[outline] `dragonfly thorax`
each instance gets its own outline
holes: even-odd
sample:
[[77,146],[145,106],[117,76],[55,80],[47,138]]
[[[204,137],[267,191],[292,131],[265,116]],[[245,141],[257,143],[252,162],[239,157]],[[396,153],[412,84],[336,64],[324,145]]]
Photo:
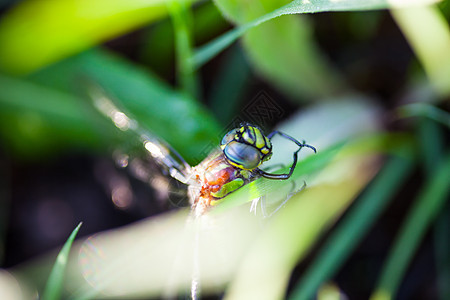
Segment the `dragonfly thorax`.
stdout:
[[238,168],[231,164],[230,164],[223,151],[216,151],[194,168],[197,184],[189,186],[189,195],[192,203],[196,206],[202,206],[207,207],[215,203],[214,201],[218,200],[233,192],[260,176],[256,173],[248,170]]

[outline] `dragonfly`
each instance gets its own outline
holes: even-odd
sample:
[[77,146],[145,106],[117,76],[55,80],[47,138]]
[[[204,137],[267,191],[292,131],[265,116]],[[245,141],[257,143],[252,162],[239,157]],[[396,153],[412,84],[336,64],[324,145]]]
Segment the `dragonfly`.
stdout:
[[[156,163],[162,168],[166,169],[171,177],[188,186],[188,193],[191,210],[196,217],[205,213],[220,200],[248,184],[261,177],[272,180],[286,180],[290,178],[297,165],[299,151],[305,147],[317,152],[316,148],[308,144],[304,141],[300,142],[294,138],[278,130],[273,131],[266,136],[258,126],[245,122],[238,127],[231,130],[224,136],[217,148],[210,153],[205,159],[196,166],[190,166],[178,152],[166,142],[143,127],[123,109],[119,109],[112,99],[98,86],[91,86],[90,95],[94,102],[95,107],[104,115],[110,119],[120,130],[131,132],[138,137],[143,147]],[[293,161],[287,173],[279,174],[269,173],[259,168],[263,163],[269,161],[273,154],[272,139],[276,134],[291,141],[297,145],[298,149],[293,152]]]
[[[316,148],[303,141],[301,142],[286,133],[276,130],[267,135],[256,125],[245,122],[225,134],[220,143],[205,159],[195,166],[189,165],[186,161],[173,147],[144,127],[128,113],[124,109],[120,109],[116,103],[106,93],[102,88],[96,85],[90,85],[89,93],[97,110],[112,121],[115,126],[121,130],[129,132],[138,138],[142,146],[156,164],[167,171],[168,175],[187,186],[189,203],[191,207],[191,218],[197,219],[204,215],[218,203],[226,197],[259,178],[264,178],[270,180],[289,180],[296,167],[300,150],[304,148],[310,148],[315,154]],[[271,173],[262,169],[261,165],[270,160],[273,154],[272,138],[277,135],[294,143],[297,147],[292,156],[293,161],[287,173]],[[198,299],[199,282],[198,277],[195,271],[192,276],[191,293],[192,299]],[[256,204],[259,199],[255,199],[250,209],[256,211]]]

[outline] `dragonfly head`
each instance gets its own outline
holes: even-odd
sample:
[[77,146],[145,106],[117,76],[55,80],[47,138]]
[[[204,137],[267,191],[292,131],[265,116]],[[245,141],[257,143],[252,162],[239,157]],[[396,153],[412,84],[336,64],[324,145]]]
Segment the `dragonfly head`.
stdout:
[[265,161],[269,160],[272,155],[272,145],[270,141],[262,132],[258,127],[250,124],[245,124],[240,127],[234,129],[228,132],[223,138],[220,145],[227,160],[230,164],[240,169],[251,170],[256,168]]

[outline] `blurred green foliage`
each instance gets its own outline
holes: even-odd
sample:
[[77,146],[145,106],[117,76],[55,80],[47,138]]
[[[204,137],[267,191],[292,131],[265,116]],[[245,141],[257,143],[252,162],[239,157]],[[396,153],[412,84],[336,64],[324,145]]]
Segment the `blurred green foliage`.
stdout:
[[[198,154],[211,142],[217,142],[218,125],[202,105],[189,96],[171,89],[168,85],[151,73],[120,58],[98,49],[93,49],[49,67],[29,76],[31,81],[72,94],[80,94],[79,105],[89,106],[89,99],[82,99],[87,87],[83,86],[84,80],[92,80],[100,85],[138,120],[145,126],[149,128],[156,134],[165,139],[189,159],[199,159]],[[98,115],[101,120],[104,118]],[[129,142],[137,142],[133,140]]]
[[[8,12],[2,19],[0,25],[0,44],[3,45],[0,50],[0,68],[9,72],[22,74],[32,72],[37,69],[86,49],[106,40],[112,38],[143,25],[161,18],[167,15],[166,1],[115,0],[87,1],[75,0],[51,1],[23,1]],[[34,55],[28,54],[31,48]]]
[[[414,167],[424,169],[427,180],[408,215],[379,280],[380,284],[373,297],[393,298],[412,256],[419,246],[424,232],[432,225],[448,194],[448,158],[444,135],[438,131],[450,128],[450,115],[445,111],[450,90],[450,30],[441,7],[449,7],[449,0],[437,6],[433,0],[399,1],[376,0],[258,1],[216,0],[212,2],[183,1],[105,0],[28,0],[19,2],[0,17],[0,135],[2,145],[16,157],[39,158],[53,154],[80,151],[110,152],[118,148],[128,149],[140,143],[136,137],[120,131],[93,108],[87,89],[90,83],[98,84],[122,108],[148,130],[167,141],[192,164],[200,161],[220,138],[223,127],[242,107],[242,99],[254,73],[262,77],[266,83],[290,99],[293,106],[337,103],[351,113],[360,112],[357,105],[366,105],[365,100],[355,101],[355,94],[366,94],[351,87],[349,81],[321,48],[316,37],[314,18],[306,13],[389,9],[417,59],[408,62],[410,70],[405,77],[406,85],[398,90],[409,101],[394,104],[399,119],[407,117],[412,124],[403,138],[385,133],[379,124],[385,121],[374,107],[365,106],[364,111],[370,111],[366,119],[345,123],[353,117],[343,114],[334,119],[333,113],[340,113],[330,105],[326,113],[311,110],[309,117],[316,122],[306,126],[296,114],[290,128],[296,128],[295,135],[317,140],[322,147],[317,155],[300,162],[292,179],[299,181],[310,174],[319,183],[303,195],[269,225],[246,255],[245,263],[237,269],[227,294],[229,298],[242,298],[253,292],[251,282],[272,272],[280,276],[257,291],[267,296],[282,297],[292,270],[323,233],[343,213],[360,191],[368,185],[377,167],[361,168],[366,162],[360,156],[387,154],[394,156],[363,196],[327,244],[320,261],[313,264],[295,290],[294,297],[307,298],[339,268],[354,248]],[[276,193],[290,184],[281,182],[258,180],[226,198],[215,212],[221,213],[231,207],[244,204],[252,198]],[[368,41],[379,26],[380,16],[354,13],[342,17],[358,41]],[[126,49],[129,40],[137,44],[127,59],[100,45],[115,38]],[[205,81],[202,67],[209,61],[221,66],[220,72],[207,72]],[[445,255],[437,255],[440,274],[449,274]],[[331,167],[339,161],[349,173],[344,176]],[[239,38],[242,42],[223,55],[218,55]],[[131,31],[139,36],[132,39],[120,36]],[[63,283],[53,280],[53,291],[58,291]],[[360,130],[367,124],[376,128],[375,132]],[[206,91],[202,83],[211,81],[211,90]],[[448,244],[438,242],[440,254]],[[291,151],[283,145],[278,153]],[[340,201],[329,202],[333,195]],[[442,165],[432,165],[438,158]],[[351,235],[352,243],[346,241]]]
[[[339,77],[321,52],[314,39],[312,28],[306,16],[286,16],[274,22],[268,22],[252,29],[244,36],[244,47],[256,69],[282,90],[297,99],[314,97],[319,98],[335,95],[337,91],[343,87]],[[288,3],[290,1],[247,1],[244,6],[240,1],[216,1],[222,12],[235,23],[241,25],[258,18]]]

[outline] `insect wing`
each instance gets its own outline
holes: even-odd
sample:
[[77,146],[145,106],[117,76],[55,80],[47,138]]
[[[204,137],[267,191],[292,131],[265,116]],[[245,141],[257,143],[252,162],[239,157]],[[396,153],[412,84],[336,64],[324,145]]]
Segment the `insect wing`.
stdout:
[[95,108],[102,114],[111,120],[115,126],[124,132],[128,133],[132,139],[137,139],[141,147],[158,165],[167,170],[168,174],[182,183],[189,184],[190,180],[190,175],[192,171],[190,165],[183,159],[179,153],[163,140],[159,138],[149,130],[141,126],[129,113],[125,113],[123,109],[119,109],[115,103],[103,90],[103,89],[94,83],[90,83],[88,90],[89,95],[93,101]]

